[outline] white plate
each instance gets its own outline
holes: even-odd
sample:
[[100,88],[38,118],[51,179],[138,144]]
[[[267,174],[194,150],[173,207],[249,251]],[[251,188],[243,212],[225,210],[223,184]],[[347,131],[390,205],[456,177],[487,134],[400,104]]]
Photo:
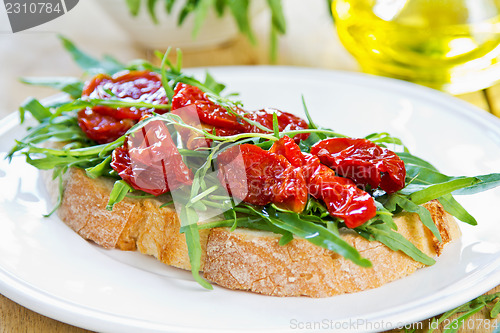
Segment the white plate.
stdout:
[[[56,217],[42,218],[42,214],[50,208],[37,171],[17,159],[10,166],[3,160],[0,165],[1,197],[0,216],[0,292],[22,305],[55,319],[92,330],[124,332],[196,332],[250,331],[271,332],[306,330],[369,331],[384,330],[427,318],[459,305],[500,284],[500,216],[497,212],[500,199],[500,188],[470,197],[459,197],[460,202],[480,221],[477,227],[460,224],[464,235],[461,241],[450,246],[434,266],[423,269],[410,276],[377,289],[355,294],[322,299],[269,297],[215,287],[213,291],[204,290],[191,280],[190,273],[167,267],[150,258],[138,254],[103,250],[81,239]],[[309,69],[274,67],[228,67],[211,69],[212,75],[229,86],[229,91],[241,91],[241,99],[248,108],[275,107],[302,115],[301,94],[305,97],[309,109],[317,123],[353,136],[360,136],[379,131],[386,131],[403,139],[413,153],[429,160],[445,173],[456,175],[473,175],[500,171],[500,120],[463,102],[434,91],[403,82],[354,74]],[[0,151],[7,151],[15,138],[23,136],[13,114],[0,123]],[[203,70],[193,70],[200,76]]]

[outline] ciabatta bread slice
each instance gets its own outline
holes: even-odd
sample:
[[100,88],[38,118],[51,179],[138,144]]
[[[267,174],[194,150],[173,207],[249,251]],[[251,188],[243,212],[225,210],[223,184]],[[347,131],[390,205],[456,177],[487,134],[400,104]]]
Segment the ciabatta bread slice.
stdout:
[[[333,252],[314,245],[304,239],[296,238],[283,247],[278,244],[279,236],[272,233],[238,228],[232,232],[227,228],[200,229],[202,249],[202,269],[207,280],[231,289],[246,290],[267,295],[324,297],[370,289],[406,276],[424,266],[400,251],[394,252],[379,242],[367,240],[348,229],[340,230],[342,237],[374,265],[370,268],[363,268]],[[72,168],[65,174],[63,200],[58,212],[59,217],[82,237],[106,248],[115,248],[123,250],[136,250],[155,257],[165,264],[184,269],[190,269],[188,253],[184,235],[179,233],[180,223],[173,206],[159,207],[170,199],[166,196],[156,198],[136,199],[126,198],[110,211],[105,209],[114,181],[106,178],[90,179],[82,169]],[[441,234],[442,242],[438,241],[420,221],[418,215],[413,213],[403,213],[395,217],[399,232],[427,255],[434,257],[440,255],[445,245],[460,236],[460,231],[453,217],[447,213],[436,200],[424,205],[430,212]],[[59,191],[54,181],[48,181],[48,189],[53,193]]]

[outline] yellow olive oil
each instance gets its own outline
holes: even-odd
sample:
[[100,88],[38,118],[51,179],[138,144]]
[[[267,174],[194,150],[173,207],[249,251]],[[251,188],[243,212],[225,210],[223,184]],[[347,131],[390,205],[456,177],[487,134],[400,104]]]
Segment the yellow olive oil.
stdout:
[[332,9],[340,40],[351,54],[356,58],[364,71],[372,74],[388,76],[407,80],[457,94],[485,88],[500,80],[500,0],[333,0]]

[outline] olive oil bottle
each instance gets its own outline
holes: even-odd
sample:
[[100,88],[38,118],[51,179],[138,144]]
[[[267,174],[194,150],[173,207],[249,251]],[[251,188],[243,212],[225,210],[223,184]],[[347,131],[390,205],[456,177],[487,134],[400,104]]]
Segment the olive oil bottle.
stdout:
[[488,87],[500,80],[500,0],[333,0],[332,9],[340,40],[351,54],[356,58],[364,71],[372,74],[388,76],[410,81],[457,94],[473,91]]

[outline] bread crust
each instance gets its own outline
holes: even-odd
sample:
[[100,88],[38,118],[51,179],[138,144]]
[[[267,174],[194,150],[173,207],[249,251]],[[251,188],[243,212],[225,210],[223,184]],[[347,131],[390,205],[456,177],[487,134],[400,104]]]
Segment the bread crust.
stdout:
[[[340,229],[341,237],[357,249],[363,256],[372,262],[372,268],[363,268],[329,250],[316,246],[304,239],[296,238],[283,247],[278,244],[279,236],[272,233],[239,228],[232,232],[227,228],[200,229],[200,237],[202,248],[202,270],[206,279],[226,288],[250,291],[267,295],[325,297],[346,293],[352,293],[374,288],[408,275],[425,265],[415,261],[400,251],[393,251],[377,241],[368,241],[351,230]],[[63,200],[58,210],[59,217],[82,237],[106,248],[116,248],[122,250],[136,250],[155,257],[165,264],[184,269],[190,269],[189,259],[185,237],[179,232],[180,222],[173,206],[159,207],[170,199],[165,196],[156,198],[138,199],[126,198],[115,205],[112,212],[105,209],[114,180],[102,178],[90,179],[82,169],[71,168],[64,176]],[[417,213],[404,213],[394,217],[399,232],[427,255],[434,257],[441,254],[445,245],[460,236],[460,231],[453,217],[436,201],[423,204],[430,212],[441,234],[442,242],[438,242],[431,232],[421,223]],[[58,185],[46,176],[49,192],[58,192]]]

